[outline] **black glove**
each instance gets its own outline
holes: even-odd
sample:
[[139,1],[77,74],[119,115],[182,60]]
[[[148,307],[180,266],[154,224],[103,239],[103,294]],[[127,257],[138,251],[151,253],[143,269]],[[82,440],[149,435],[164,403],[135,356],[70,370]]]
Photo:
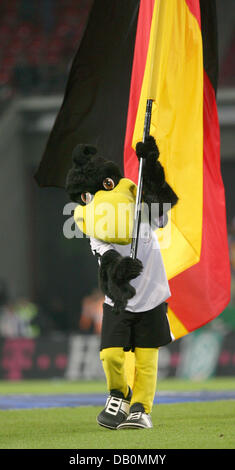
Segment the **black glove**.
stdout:
[[139,276],[143,269],[143,266],[140,260],[127,257],[123,257],[116,266],[113,267],[109,281],[109,288],[114,305],[114,312],[118,314],[125,310],[128,300],[132,298],[136,293],[135,288],[129,284],[131,280]]
[[143,159],[147,159],[147,158],[150,154],[154,154],[155,159],[158,159],[159,157],[159,151],[155,140],[153,136],[148,136],[147,138],[146,136],[145,142],[138,142],[136,146],[136,152],[138,159],[143,158]]
[[130,285],[129,281],[139,276],[143,269],[143,266],[140,260],[122,256],[114,250],[110,250],[104,254],[101,259],[100,274],[100,286],[102,290],[114,303],[114,308],[115,314],[125,310],[128,301],[137,293],[134,287]]

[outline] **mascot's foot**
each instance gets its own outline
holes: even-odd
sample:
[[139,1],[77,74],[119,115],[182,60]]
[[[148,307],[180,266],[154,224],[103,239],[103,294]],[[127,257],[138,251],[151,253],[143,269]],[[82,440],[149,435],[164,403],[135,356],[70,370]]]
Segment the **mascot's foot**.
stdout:
[[118,427],[118,429],[129,429],[152,428],[153,426],[152,422],[151,417],[150,415],[145,413],[145,409],[141,403],[136,403],[131,406],[129,415],[128,416]]
[[109,397],[107,399],[105,407],[97,417],[97,423],[102,426],[111,429],[117,429],[118,425],[119,425],[127,418],[129,411],[132,392],[129,386],[129,392],[127,397],[125,398],[122,392],[115,390],[111,390]]

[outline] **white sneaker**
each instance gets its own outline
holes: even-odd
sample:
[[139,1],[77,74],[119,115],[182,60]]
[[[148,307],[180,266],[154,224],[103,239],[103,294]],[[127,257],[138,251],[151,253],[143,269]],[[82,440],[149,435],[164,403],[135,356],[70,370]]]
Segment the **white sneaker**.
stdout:
[[126,419],[116,428],[119,429],[127,429],[152,428],[153,426],[150,414],[145,413],[145,409],[141,403],[135,403],[130,407],[130,412]]
[[122,423],[127,417],[129,412],[130,406],[130,402],[132,394],[130,387],[129,388],[129,392],[127,397],[125,398],[122,392],[115,390],[111,390],[110,394],[106,401],[105,407],[97,417],[97,423],[102,426],[106,427],[110,429],[117,429],[118,425]]

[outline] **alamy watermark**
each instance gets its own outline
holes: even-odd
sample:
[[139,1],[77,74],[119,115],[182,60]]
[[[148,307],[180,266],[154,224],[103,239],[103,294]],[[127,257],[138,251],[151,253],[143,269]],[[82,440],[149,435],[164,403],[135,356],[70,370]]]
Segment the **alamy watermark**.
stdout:
[[[96,237],[96,233],[100,233],[107,234],[109,238],[114,238],[120,240],[124,240],[128,236],[130,229],[133,225],[135,209],[135,203],[119,203],[114,205],[110,203],[103,202],[89,207],[89,210],[86,210],[85,223],[89,233],[83,233],[79,228],[74,217],[74,212],[78,204],[71,202],[65,205],[63,211],[63,216],[68,216],[63,225],[63,234],[67,239]],[[147,203],[142,203],[141,206],[140,216],[139,237],[145,240],[151,237],[151,233],[159,228],[164,230],[157,231],[159,234],[158,239],[160,244],[160,248],[168,248],[171,241],[171,203],[164,203],[162,206],[162,215],[160,216],[159,203],[152,203],[150,207]],[[82,215],[79,219],[81,225],[83,224]]]

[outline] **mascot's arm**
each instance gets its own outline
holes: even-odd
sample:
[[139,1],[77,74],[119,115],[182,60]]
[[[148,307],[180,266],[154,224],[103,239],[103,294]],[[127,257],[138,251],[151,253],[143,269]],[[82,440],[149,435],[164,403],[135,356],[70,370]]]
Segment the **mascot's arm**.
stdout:
[[92,253],[98,256],[99,264],[99,280],[101,291],[112,300],[114,304],[114,310],[118,313],[125,310],[128,300],[136,294],[136,291],[134,287],[130,285],[130,281],[135,278],[141,273],[143,266],[140,260],[121,256],[112,246],[106,243],[92,239],[91,241]]
[[178,202],[178,197],[168,183],[166,182],[165,177],[164,169],[158,159],[159,157],[159,151],[155,140],[152,136],[146,137],[145,143],[141,142],[137,143],[136,148],[136,152],[138,159],[142,158],[145,160],[143,168],[143,199],[148,205],[151,211],[151,204],[155,203],[159,203],[159,221],[158,226],[164,226],[167,222],[167,217],[166,210],[169,210],[169,205],[165,211],[164,203],[170,204],[171,208]]

